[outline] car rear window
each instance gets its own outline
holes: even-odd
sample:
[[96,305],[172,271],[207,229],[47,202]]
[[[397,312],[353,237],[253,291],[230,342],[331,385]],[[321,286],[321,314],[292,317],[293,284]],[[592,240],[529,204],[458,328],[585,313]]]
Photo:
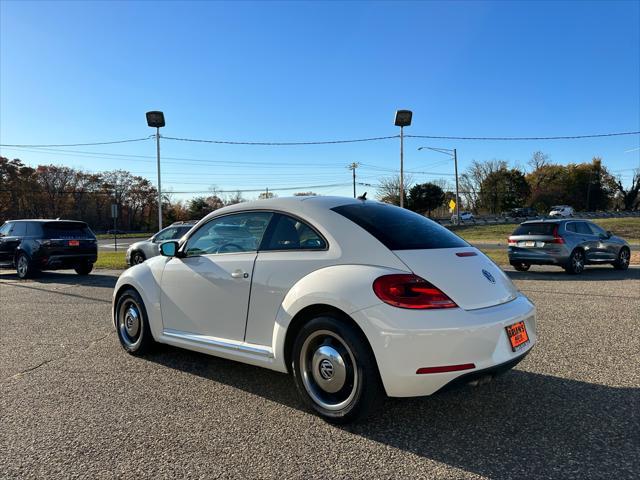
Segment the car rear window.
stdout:
[[43,231],[45,237],[55,239],[80,238],[94,238],[93,233],[85,223],[79,222],[52,222],[44,224]]
[[552,235],[554,230],[557,225],[556,223],[526,223],[528,224],[523,224],[516,228],[512,235]]
[[348,204],[331,209],[364,229],[391,250],[404,250],[450,248],[468,247],[470,245],[459,237],[437,223],[409,210],[390,205],[379,203],[363,203],[359,204]]

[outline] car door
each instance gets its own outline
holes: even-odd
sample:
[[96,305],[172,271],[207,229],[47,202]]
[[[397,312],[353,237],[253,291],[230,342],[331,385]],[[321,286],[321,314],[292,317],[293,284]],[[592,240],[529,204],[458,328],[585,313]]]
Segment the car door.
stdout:
[[244,212],[216,217],[199,227],[186,241],[180,250],[181,256],[171,258],[166,263],[161,281],[161,309],[164,329],[176,333],[180,332],[228,340],[242,341],[244,337],[253,269],[258,247],[272,214],[268,212]]
[[274,322],[285,296],[299,280],[316,270],[335,263],[336,254],[329,251],[327,242],[318,231],[307,222],[287,214],[276,212],[259,250],[254,269],[245,341],[253,344],[270,346],[273,338]]
[[610,260],[612,261],[616,259],[620,245],[615,242],[609,241],[610,237],[604,229],[590,222],[585,222],[585,223],[591,231],[595,238],[595,242],[596,246],[598,259],[603,260]]
[[15,249],[15,245],[10,234],[13,224],[14,223],[8,222],[0,227],[0,263],[7,263],[13,261],[13,252]]
[[579,238],[580,246],[585,250],[585,256],[588,261],[596,261],[600,258],[598,248],[599,239],[593,233],[586,222],[580,221],[576,222],[575,223],[577,234]]

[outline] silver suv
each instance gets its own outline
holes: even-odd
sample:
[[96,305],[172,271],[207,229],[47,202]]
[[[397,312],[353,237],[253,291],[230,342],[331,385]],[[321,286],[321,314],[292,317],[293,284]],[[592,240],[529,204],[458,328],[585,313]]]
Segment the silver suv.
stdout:
[[562,266],[568,273],[575,274],[582,273],[586,264],[612,264],[616,269],[624,270],[628,268],[630,260],[630,248],[628,243],[623,239],[589,221],[576,219],[559,220],[527,221],[518,226],[508,240],[508,254],[510,263],[517,271],[527,271],[532,264]]
[[189,221],[187,222],[176,222],[160,231],[150,238],[146,240],[134,243],[128,249],[126,253],[126,261],[129,266],[135,265],[143,262],[147,259],[159,255],[159,245],[167,241],[174,240],[178,240],[192,228],[198,221]]

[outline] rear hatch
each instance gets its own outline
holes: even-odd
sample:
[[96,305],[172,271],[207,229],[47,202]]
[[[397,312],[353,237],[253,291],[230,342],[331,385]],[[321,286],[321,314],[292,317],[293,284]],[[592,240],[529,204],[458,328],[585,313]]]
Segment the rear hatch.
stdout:
[[509,247],[516,249],[528,249],[550,251],[558,250],[563,242],[557,232],[560,224],[553,222],[537,222],[535,223],[526,223],[519,225],[508,239]]
[[436,286],[460,307],[466,310],[484,308],[505,303],[515,299],[518,293],[516,288],[506,274],[492,261],[481,252],[473,247],[466,248],[453,248],[410,250],[399,250],[394,252],[414,273]]
[[84,222],[66,221],[56,221],[42,224],[43,234],[43,246],[48,256],[87,254],[97,253],[97,242],[94,234]]

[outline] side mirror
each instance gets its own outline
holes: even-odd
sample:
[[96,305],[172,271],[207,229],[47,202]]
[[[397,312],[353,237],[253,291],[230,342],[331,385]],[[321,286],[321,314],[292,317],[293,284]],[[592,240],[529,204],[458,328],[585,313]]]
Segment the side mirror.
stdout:
[[167,241],[169,242],[165,242],[160,245],[160,252],[162,256],[171,257],[175,257],[178,251],[179,244],[175,241]]
[[607,238],[609,238],[613,236],[613,233],[610,231],[606,231]]

